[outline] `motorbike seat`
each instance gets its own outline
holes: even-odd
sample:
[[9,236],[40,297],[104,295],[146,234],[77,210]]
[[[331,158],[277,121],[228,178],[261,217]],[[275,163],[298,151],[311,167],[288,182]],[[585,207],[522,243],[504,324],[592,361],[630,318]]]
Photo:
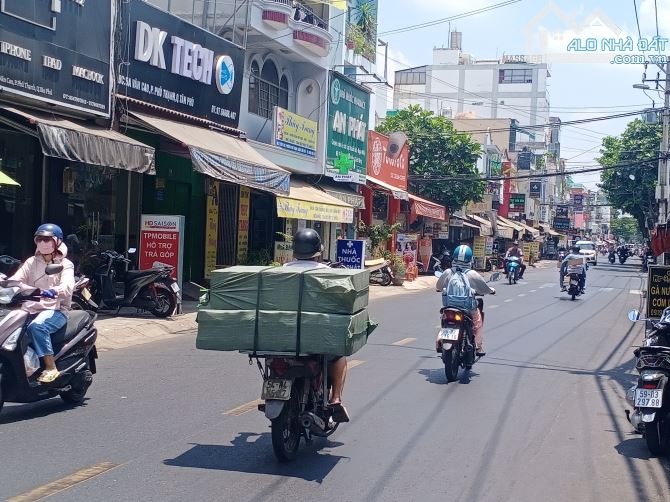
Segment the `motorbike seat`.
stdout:
[[128,271],[126,275],[127,279],[130,280],[157,274],[161,269],[149,269],[145,270],[136,270]]
[[56,355],[65,344],[74,338],[84,329],[91,319],[91,314],[85,311],[71,311],[67,313],[68,319],[67,324],[62,328],[52,335],[51,339],[54,352]]

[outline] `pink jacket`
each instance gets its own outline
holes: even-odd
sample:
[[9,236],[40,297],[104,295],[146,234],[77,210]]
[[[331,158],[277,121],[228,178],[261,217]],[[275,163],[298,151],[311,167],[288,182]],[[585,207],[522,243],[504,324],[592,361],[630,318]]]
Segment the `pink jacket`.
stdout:
[[10,279],[19,281],[24,284],[44,290],[53,289],[59,294],[53,299],[43,298],[38,302],[27,302],[23,304],[23,309],[31,313],[37,313],[44,310],[69,310],[75,283],[74,278],[74,264],[66,258],[67,254],[67,248],[64,244],[60,244],[53,263],[63,264],[64,270],[59,274],[49,276],[45,274],[47,264],[43,257],[38,253],[26,260],[21,267]]

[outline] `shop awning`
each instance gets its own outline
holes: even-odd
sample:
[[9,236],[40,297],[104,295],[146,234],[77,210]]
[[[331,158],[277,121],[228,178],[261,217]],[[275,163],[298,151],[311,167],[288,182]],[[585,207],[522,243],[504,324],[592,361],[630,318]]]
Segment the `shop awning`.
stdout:
[[509,227],[519,232],[524,232],[525,228],[518,222],[511,220],[508,219],[498,215],[499,224]]
[[557,236],[561,235],[561,234],[555,231],[548,226],[541,225],[540,227],[544,233],[553,236]]
[[410,210],[413,215],[419,215],[441,221],[446,221],[446,208],[443,206],[419,197],[409,193],[409,197],[411,204]]
[[540,230],[538,229],[523,223],[519,222],[524,228],[526,232],[530,234],[533,238],[534,239],[536,239],[540,237]]
[[0,172],[0,185],[6,185],[19,186],[21,185],[9,176],[1,171]]
[[365,209],[365,199],[363,196],[352,190],[347,190],[346,188],[336,189],[329,187],[321,187],[327,194],[335,198],[352,206],[356,209]]
[[353,223],[354,207],[301,180],[293,178],[290,182],[290,191],[288,196],[277,196],[277,212],[279,217],[286,218],[325,222],[342,223]]
[[485,236],[489,236],[493,235],[492,225],[490,221],[487,220],[476,215],[466,215],[480,225],[480,235]]
[[48,114],[25,110],[8,106],[1,106],[1,110],[23,117],[36,127],[43,154],[47,156],[61,158],[76,162],[120,169],[147,174],[155,174],[155,149],[115,131],[79,121],[71,120]]
[[243,140],[209,129],[133,111],[129,114],[156,131],[180,143],[189,149],[194,169],[213,178],[267,191],[280,195],[288,195],[289,189],[290,172],[281,168],[264,157]]
[[410,196],[406,191],[397,188],[389,184],[368,175],[367,177],[367,181],[380,187],[391,192],[392,196],[397,199],[402,200],[409,200]]
[[463,226],[479,230],[481,233],[481,227],[478,225],[473,224],[466,221],[464,221],[463,224]]

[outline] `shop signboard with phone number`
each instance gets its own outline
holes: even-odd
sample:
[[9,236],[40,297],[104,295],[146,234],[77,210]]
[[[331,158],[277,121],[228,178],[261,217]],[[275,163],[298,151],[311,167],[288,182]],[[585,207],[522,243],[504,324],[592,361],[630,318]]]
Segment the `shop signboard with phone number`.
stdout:
[[182,272],[184,241],[184,227],[185,217],[176,215],[153,215],[143,214],[141,218],[139,262],[139,268],[143,270],[155,267],[168,266],[173,267],[172,277],[178,281],[180,288],[182,288]]

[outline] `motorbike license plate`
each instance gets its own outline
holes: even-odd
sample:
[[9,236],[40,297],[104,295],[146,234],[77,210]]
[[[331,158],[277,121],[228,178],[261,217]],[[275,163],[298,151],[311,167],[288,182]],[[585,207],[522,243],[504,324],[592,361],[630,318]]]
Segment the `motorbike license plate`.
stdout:
[[457,341],[459,337],[460,330],[457,328],[442,328],[439,333],[439,338],[442,340]]
[[176,282],[170,285],[171,289],[176,293],[177,293],[181,290]]
[[92,297],[92,296],[88,288],[83,288],[82,292],[82,296],[84,297],[86,301],[90,301]]
[[662,389],[651,389],[653,390],[646,389],[642,389],[638,388],[635,392],[635,406],[643,408],[660,408],[662,405]]
[[291,395],[292,380],[276,379],[269,379],[264,381],[261,398],[264,400],[270,399],[281,400],[289,400]]

